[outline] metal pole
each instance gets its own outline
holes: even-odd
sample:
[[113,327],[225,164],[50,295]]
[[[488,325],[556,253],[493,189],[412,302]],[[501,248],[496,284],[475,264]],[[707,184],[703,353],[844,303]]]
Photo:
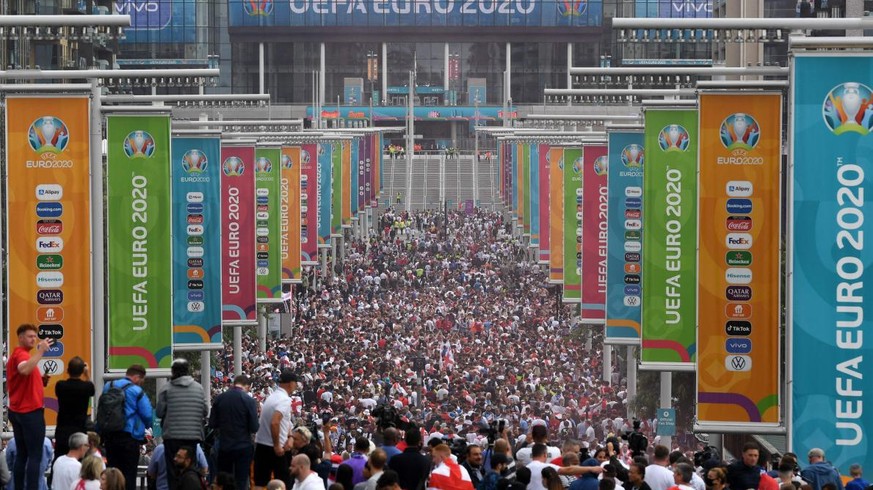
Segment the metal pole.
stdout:
[[[666,371],[660,372],[660,399],[659,408],[672,408],[672,372]],[[666,446],[672,450],[671,437],[667,436],[661,436],[661,440],[660,444]]]
[[258,348],[260,353],[266,353],[267,320],[266,306],[262,304],[263,305],[258,305]]
[[201,352],[201,384],[203,388],[205,401],[206,401],[207,407],[211,407],[211,351],[206,350]]
[[446,157],[445,152],[442,152],[440,156],[439,165],[439,203],[445,203],[446,197]]
[[265,50],[264,43],[260,41],[259,46],[259,94],[265,94]]
[[475,206],[478,206],[479,198],[479,190],[478,186],[479,182],[479,133],[478,129],[479,123],[479,97],[478,93],[474,101],[475,105],[475,109],[474,113],[475,117],[474,126],[474,153],[472,165],[473,179],[473,201]]
[[449,43],[444,43],[444,95],[445,93],[444,101],[444,105],[449,105],[448,94],[449,96],[450,80],[450,48]]
[[325,43],[320,43],[320,59],[319,82],[319,104],[321,108],[325,102],[325,94],[326,54],[326,50]]
[[[505,69],[506,73],[506,77],[505,88],[508,100],[511,100],[511,43],[507,42],[506,45],[506,65]],[[511,113],[511,106],[510,111]]]
[[612,349],[611,345],[605,344],[603,347],[603,370],[602,377],[603,381],[610,382],[612,373]]
[[[567,89],[572,89],[573,87],[571,70],[573,65],[572,63],[573,59],[573,46],[572,42],[568,42],[567,45]],[[567,106],[572,106],[572,98],[568,98],[567,102]]]
[[388,81],[387,74],[388,70],[387,59],[387,43],[382,42],[382,47],[381,68],[382,84],[382,104],[383,106],[387,104],[387,93]]
[[406,173],[406,192],[405,207],[406,211],[410,211],[412,202],[412,174],[413,156],[414,148],[413,144],[414,140],[414,107],[415,85],[415,78],[414,71],[409,71],[409,78],[408,103],[408,119],[406,149],[406,162],[407,166]]
[[97,79],[91,79],[90,155],[91,175],[91,238],[92,260],[91,264],[93,335],[94,342],[92,360],[92,370],[96,393],[102,393],[107,353],[106,341],[104,275],[104,251],[103,247],[104,225],[103,199],[104,193],[102,139],[101,90]]
[[242,327],[236,324],[233,328],[233,367],[234,377],[238,376],[242,374]]
[[637,373],[636,350],[636,346],[627,346],[627,390],[628,410],[628,418],[633,419],[636,415],[632,408],[637,392]]

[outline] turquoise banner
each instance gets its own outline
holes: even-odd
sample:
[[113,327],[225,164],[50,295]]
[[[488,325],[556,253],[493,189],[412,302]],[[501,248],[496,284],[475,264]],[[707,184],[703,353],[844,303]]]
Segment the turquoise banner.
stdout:
[[331,235],[332,195],[332,145],[328,142],[320,142],[317,147],[318,177],[317,189],[318,193],[318,239],[319,247],[329,247]]
[[[222,347],[221,322],[222,318],[221,231],[221,143],[218,137],[173,137],[171,162],[173,214],[173,334],[175,349],[218,349]],[[189,257],[189,247],[201,247],[201,256]]]
[[866,312],[869,284],[865,275],[873,261],[873,248],[864,246],[873,230],[865,216],[873,214],[873,206],[864,195],[870,181],[866,172],[873,174],[873,105],[873,56],[827,54],[796,55],[792,81],[791,120],[793,206],[789,251],[792,247],[790,282],[790,372],[787,384],[791,389],[790,449],[803,456],[813,447],[824,448],[826,458],[847,476],[850,464],[856,463],[866,468],[873,467],[873,453],[870,434],[873,429],[873,412],[863,412],[863,402],[873,391],[868,361],[873,357],[873,343],[864,341],[863,333],[873,330],[872,314]]
[[539,157],[539,144],[534,143],[529,145],[529,177],[530,187],[529,197],[531,232],[530,247],[538,249],[540,244],[540,216],[539,211],[540,205],[540,181],[539,170],[540,166]]
[[[606,317],[605,344],[616,344],[639,345],[641,316],[642,284],[635,277],[628,280],[625,265],[629,263],[639,263],[642,255],[642,235],[634,233],[628,234],[624,224],[627,219],[642,219],[642,184],[644,157],[643,135],[641,131],[617,131],[608,133],[608,224]],[[636,273],[642,279],[643,270]]]

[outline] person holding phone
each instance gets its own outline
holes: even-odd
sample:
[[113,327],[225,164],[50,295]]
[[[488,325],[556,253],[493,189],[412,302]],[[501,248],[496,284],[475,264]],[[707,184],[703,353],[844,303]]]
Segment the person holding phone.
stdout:
[[39,339],[37,326],[30,324],[21,324],[16,331],[19,344],[9,356],[7,367],[9,402],[9,418],[13,426],[14,437],[18,444],[18,456],[12,469],[15,486],[13,490],[24,490],[26,485],[27,490],[37,490],[41,476],[40,469],[43,456],[43,446],[46,430],[44,415],[44,389],[48,379],[42,376],[38,364],[52,343],[50,339]]

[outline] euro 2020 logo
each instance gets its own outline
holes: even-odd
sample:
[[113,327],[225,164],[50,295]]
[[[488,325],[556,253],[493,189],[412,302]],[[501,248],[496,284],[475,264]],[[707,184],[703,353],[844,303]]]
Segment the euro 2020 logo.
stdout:
[[583,159],[584,158],[580,157],[574,161],[572,168],[575,174],[578,174],[582,172],[584,165]]
[[755,148],[760,139],[760,127],[758,123],[752,116],[742,113],[736,113],[727,117],[722,123],[720,129],[720,139],[725,148],[730,151],[741,150],[749,151]]
[[687,151],[690,143],[690,137],[688,132],[683,126],[676,124],[672,124],[663,128],[660,132],[658,136],[659,145],[662,150],[666,152],[670,152]]
[[623,148],[620,157],[623,165],[628,168],[640,168],[643,166],[644,158],[644,150],[642,146],[638,144],[629,144]]
[[185,172],[191,174],[198,174],[203,173],[206,169],[208,164],[208,160],[205,154],[200,149],[190,149],[182,156],[182,167]]
[[304,164],[309,164],[310,160],[310,153],[306,150],[301,150],[301,163]]
[[823,103],[822,113],[825,123],[835,135],[840,135],[846,132],[855,132],[866,136],[873,126],[873,90],[866,85],[856,82],[846,82],[835,87],[829,91]]
[[243,0],[243,7],[247,15],[252,16],[268,16],[272,14],[273,10],[273,0]]
[[606,156],[600,156],[595,159],[593,164],[593,168],[595,175],[600,176],[605,176],[608,170],[608,160]]
[[240,176],[244,173],[245,169],[245,165],[241,158],[235,156],[231,156],[224,160],[222,167],[223,173],[227,176]]
[[282,166],[283,169],[287,169],[289,170],[293,168],[293,162],[290,156],[286,154],[283,154],[281,158],[281,162]]
[[256,162],[256,173],[270,173],[272,170],[272,163],[270,159],[266,157],[259,157]]
[[153,156],[156,147],[154,139],[147,131],[137,130],[128,134],[124,141],[123,147],[125,155],[129,158],[149,158]]
[[29,128],[28,134],[29,144],[34,151],[45,157],[48,154],[53,156],[59,154],[65,150],[69,142],[69,132],[64,122],[58,118],[53,116],[43,116],[32,122]]
[[584,15],[587,10],[588,4],[588,0],[560,0],[556,2],[557,10],[562,17],[578,17]]

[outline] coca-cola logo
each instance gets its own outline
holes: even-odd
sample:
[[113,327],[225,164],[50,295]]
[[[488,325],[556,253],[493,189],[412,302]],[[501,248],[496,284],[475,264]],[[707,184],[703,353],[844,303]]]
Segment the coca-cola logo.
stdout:
[[751,217],[747,216],[729,216],[726,220],[726,229],[729,231],[750,231],[752,227],[752,221]]
[[38,220],[36,226],[37,234],[42,235],[57,235],[61,233],[63,229],[63,223],[59,220]]

